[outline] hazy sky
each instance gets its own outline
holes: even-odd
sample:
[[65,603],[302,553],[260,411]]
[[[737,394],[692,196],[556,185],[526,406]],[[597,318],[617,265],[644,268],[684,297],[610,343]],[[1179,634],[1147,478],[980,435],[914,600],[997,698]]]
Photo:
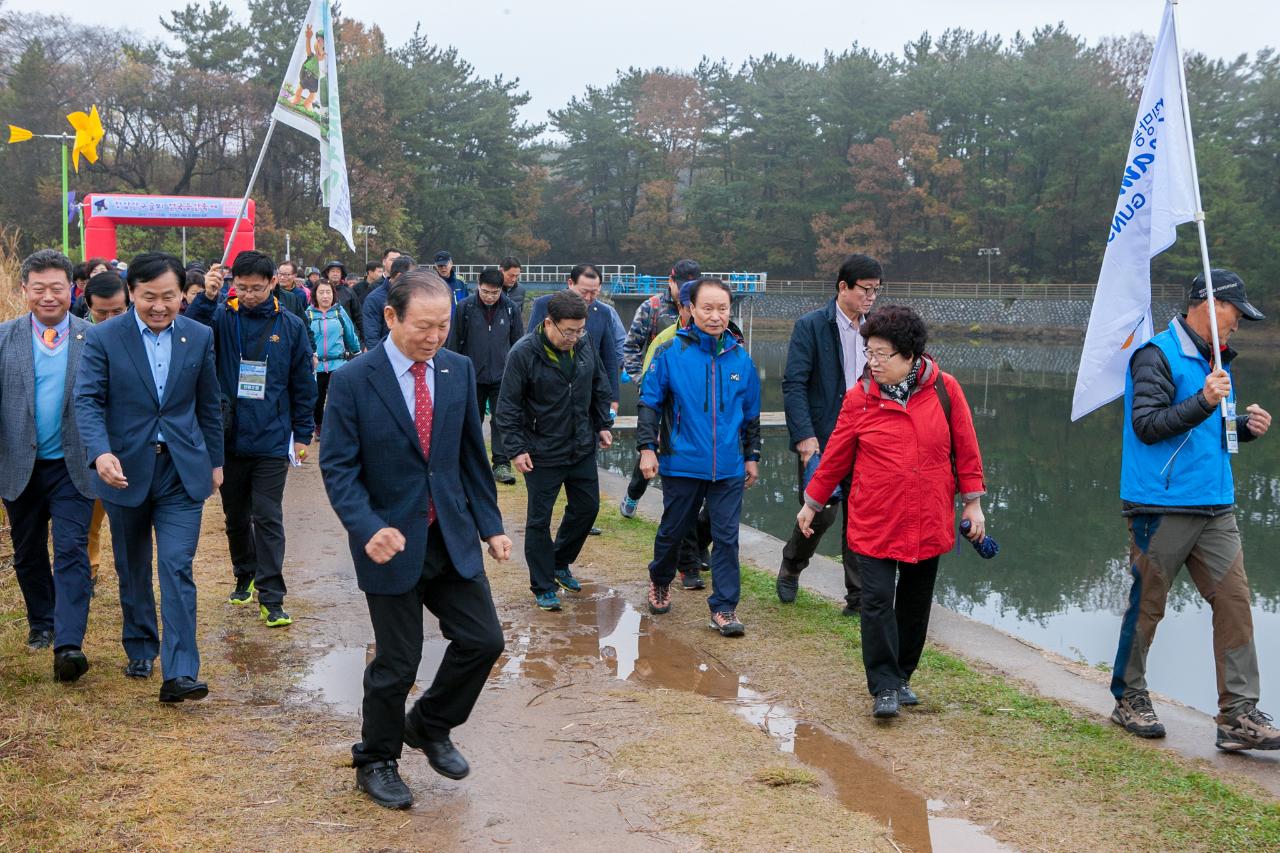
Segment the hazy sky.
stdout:
[[[952,26],[1009,35],[1059,21],[1094,44],[1101,36],[1157,31],[1164,4],[1161,0],[967,0],[894,0],[873,4],[848,0],[787,0],[783,2],[704,0],[472,0],[434,4],[401,0],[344,0],[344,15],[380,25],[392,45],[402,44],[419,21],[431,42],[452,45],[484,76],[516,77],[533,97],[524,118],[539,122],[590,84],[608,84],[618,68],[663,66],[688,70],[704,55],[734,63],[770,52],[816,60],[827,50],[839,52],[855,41],[878,51],[901,54],[901,46],[926,30],[935,35]],[[1280,44],[1280,4],[1272,0],[1182,0],[1178,10],[1183,49],[1201,51],[1215,57],[1229,57]],[[95,4],[86,0],[8,0],[6,8],[68,15],[87,23],[132,27],[151,37],[164,35],[157,18],[188,0],[130,0]],[[247,17],[245,0],[224,0]]]

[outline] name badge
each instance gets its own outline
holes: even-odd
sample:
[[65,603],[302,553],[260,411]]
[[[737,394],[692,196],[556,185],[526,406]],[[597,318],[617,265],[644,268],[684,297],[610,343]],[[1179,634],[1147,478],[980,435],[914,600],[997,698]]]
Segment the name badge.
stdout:
[[267,372],[267,363],[263,361],[254,361],[242,360],[240,364],[237,397],[241,399],[260,400],[265,399],[265,391]]
[[1239,447],[1237,424],[1236,420],[1237,416],[1237,410],[1235,401],[1229,401],[1226,405],[1225,432],[1226,447],[1229,454],[1233,454],[1238,453]]

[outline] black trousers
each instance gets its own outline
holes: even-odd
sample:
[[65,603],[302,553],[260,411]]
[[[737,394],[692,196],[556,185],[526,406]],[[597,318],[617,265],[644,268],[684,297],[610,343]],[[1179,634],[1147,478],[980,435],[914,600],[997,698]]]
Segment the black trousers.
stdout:
[[317,396],[313,415],[316,435],[320,435],[321,427],[329,382],[331,377],[331,372],[317,372],[315,376],[317,385]]
[[[36,460],[29,483],[16,500],[4,502],[9,519],[14,550],[14,570],[24,599],[29,630],[54,630],[54,649],[82,646],[88,620],[91,586],[87,547],[88,532],[94,501],[80,494],[72,482],[65,459]],[[50,521],[53,535],[53,564],[51,572],[49,548]]]
[[647,490],[651,481],[645,478],[641,472],[639,460],[637,458],[627,489],[627,496],[634,501],[638,501],[643,497]]
[[500,383],[486,384],[477,383],[476,388],[480,419],[483,424],[487,405],[490,416],[490,428],[491,460],[493,465],[506,464],[510,461],[503,448],[500,430],[497,422],[493,415],[496,411],[498,396],[501,387]]
[[874,695],[886,689],[896,689],[904,681],[909,681],[918,665],[925,643],[938,567],[939,557],[934,557],[915,564],[865,556],[860,553],[857,557],[862,581],[861,624],[862,654],[870,693]]
[[[793,577],[800,575],[816,552],[823,536],[839,517],[841,524],[838,530],[841,544],[842,563],[846,592],[846,605],[855,610],[859,609],[862,593],[862,585],[857,558],[848,543],[848,518],[849,510],[847,498],[850,491],[851,481],[847,478],[841,485],[845,497],[827,506],[815,516],[811,524],[812,536],[806,538],[796,525],[784,547],[780,571]],[[803,466],[798,464],[797,483],[803,483]],[[802,506],[805,498],[801,492],[799,498]]]
[[253,578],[261,605],[281,605],[287,588],[282,573],[285,548],[282,501],[289,464],[287,458],[241,456],[229,453],[225,456],[224,481],[220,489],[223,504],[229,549],[235,578]]
[[423,608],[438,618],[441,632],[449,643],[433,682],[408,712],[431,739],[442,739],[468,719],[494,663],[504,650],[505,641],[485,574],[464,580],[455,570],[437,526],[430,528],[423,574],[414,588],[400,595],[366,595],[376,643],[375,654],[364,673],[362,741],[352,747],[354,766],[400,758],[407,697],[416,679],[423,649]]
[[[558,569],[566,569],[576,560],[598,514],[600,500],[599,479],[595,452],[591,452],[577,462],[562,466],[535,465],[532,471],[523,476],[528,495],[524,553],[530,574],[530,588],[536,595],[555,591],[554,571]],[[562,486],[566,495],[566,508],[553,543],[550,530],[553,507]]]

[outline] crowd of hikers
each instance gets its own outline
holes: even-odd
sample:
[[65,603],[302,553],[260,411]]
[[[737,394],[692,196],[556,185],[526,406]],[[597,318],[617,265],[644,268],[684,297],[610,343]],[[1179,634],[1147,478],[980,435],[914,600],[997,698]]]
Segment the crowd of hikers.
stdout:
[[[446,250],[424,263],[392,248],[354,275],[340,259],[309,268],[246,250],[229,264],[187,265],[165,252],[75,264],[56,250],[35,251],[21,266],[27,313],[0,326],[0,478],[33,650],[52,650],[54,678],[74,683],[90,668],[84,640],[100,562],[100,528],[109,522],[122,610],[126,677],[148,679],[160,658],[162,703],[202,699],[193,564],[205,499],[218,490],[226,523],[228,605],[253,606],[267,629],[287,627],[285,482],[316,444],[326,492],[349,536],[357,580],[367,598],[378,649],[365,674],[362,740],[352,748],[358,787],[383,806],[405,807],[413,800],[396,769],[402,743],[423,750],[437,772],[459,779],[470,771],[448,734],[465,720],[505,642],[484,574],[481,545],[497,560],[511,557],[496,491],[523,481],[528,496],[523,548],[534,606],[553,613],[582,588],[575,564],[601,509],[598,451],[612,447],[623,384],[639,390],[632,473],[618,512],[633,519],[650,483],[660,477],[663,507],[648,568],[647,608],[656,617],[674,609],[673,588],[705,601],[708,627],[726,637],[742,636],[738,539],[744,492],[760,478],[761,378],[734,318],[734,289],[687,258],[673,262],[664,288],[641,303],[628,325],[601,295],[607,282],[595,263],[574,265],[562,288],[528,299],[518,258],[509,258],[464,282]],[[790,604],[821,538],[838,520],[847,617],[858,618],[872,715],[889,720],[920,700],[910,683],[923,651],[940,558],[957,543],[957,501],[963,536],[980,543],[986,535],[984,466],[964,389],[927,350],[928,327],[912,307],[882,303],[883,268],[873,257],[854,253],[833,272],[831,298],[793,324],[782,385],[788,449],[795,453],[799,511],[777,572],[776,596]],[[1144,678],[1146,658],[1172,581],[1183,564],[1211,607],[1220,704],[1215,743],[1225,750],[1280,748],[1280,732],[1257,706],[1261,689],[1227,444],[1256,440],[1268,431],[1271,416],[1256,403],[1237,413],[1228,340],[1241,320],[1262,320],[1237,274],[1215,269],[1211,303],[1203,277],[1189,284],[1186,312],[1132,355],[1125,398],[1121,508],[1130,530],[1133,593],[1122,621],[1113,685],[1115,722],[1141,738],[1163,736]],[[422,651],[422,608],[436,616],[450,644],[432,686],[404,713]],[[1222,368],[1214,369],[1209,343],[1214,322],[1223,343]],[[552,511],[562,491],[567,503],[553,534]]]

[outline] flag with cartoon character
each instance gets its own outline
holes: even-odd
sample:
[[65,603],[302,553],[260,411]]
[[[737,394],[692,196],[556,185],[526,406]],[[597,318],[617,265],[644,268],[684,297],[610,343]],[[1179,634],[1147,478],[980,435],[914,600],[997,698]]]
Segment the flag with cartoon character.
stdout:
[[272,114],[274,119],[310,135],[320,143],[320,173],[323,205],[330,209],[329,225],[342,235],[354,251],[349,188],[341,126],[341,114],[337,75],[336,48],[329,0],[312,0],[304,21]]

